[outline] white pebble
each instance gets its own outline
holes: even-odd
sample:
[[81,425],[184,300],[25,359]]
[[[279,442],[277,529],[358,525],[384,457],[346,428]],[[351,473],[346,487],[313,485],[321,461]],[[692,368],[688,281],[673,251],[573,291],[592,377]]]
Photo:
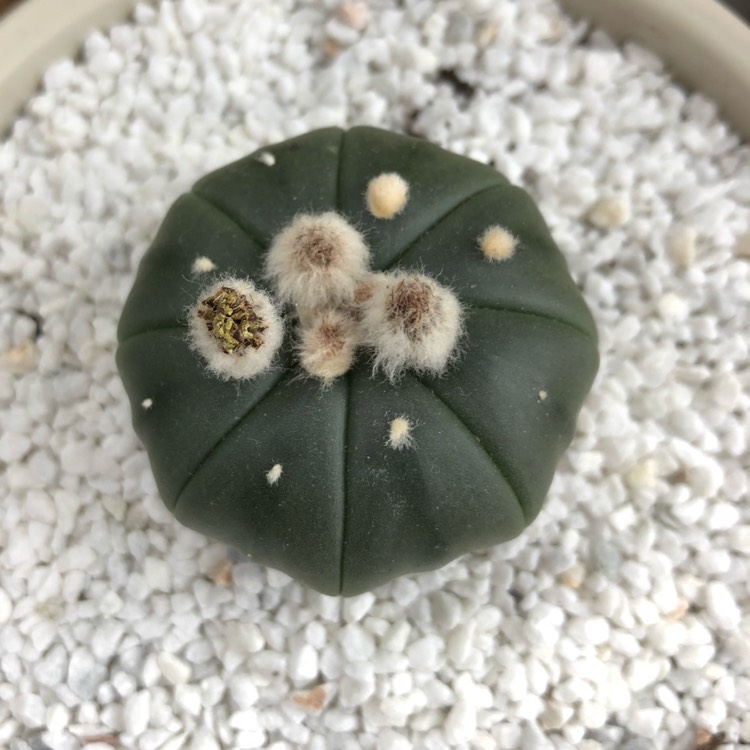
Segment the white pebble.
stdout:
[[295,683],[300,684],[308,682],[314,679],[318,674],[318,655],[316,650],[310,645],[305,643],[291,653],[289,661],[289,673],[291,678]]
[[148,690],[141,690],[128,697],[124,705],[123,717],[125,730],[134,737],[138,737],[145,731],[149,724],[151,704],[151,697]]
[[190,681],[192,674],[192,667],[174,654],[167,652],[161,652],[157,657],[157,663],[162,675],[170,684],[174,685],[183,684]]
[[587,214],[587,218],[592,225],[602,229],[614,229],[622,226],[629,221],[631,214],[630,198],[626,195],[619,195],[617,196],[606,196],[597,201],[589,210]]
[[734,630],[739,626],[742,620],[742,614],[728,586],[719,580],[708,583],[705,590],[706,604],[709,614],[717,627],[727,630]]

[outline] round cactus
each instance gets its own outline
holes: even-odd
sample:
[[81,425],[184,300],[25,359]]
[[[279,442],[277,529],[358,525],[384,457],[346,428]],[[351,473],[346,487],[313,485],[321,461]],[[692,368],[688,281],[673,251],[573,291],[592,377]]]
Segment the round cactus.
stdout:
[[599,366],[595,324],[541,216],[529,196],[491,168],[414,138],[367,127],[317,130],[263,150],[206,176],[172,206],[142,263],[119,324],[118,366],[131,402],[135,429],[146,446],[162,500],[181,522],[329,594],[356,595],[401,574],[436,568],[463,553],[517,536],[539,512],[558,460],[573,436],[577,414]]

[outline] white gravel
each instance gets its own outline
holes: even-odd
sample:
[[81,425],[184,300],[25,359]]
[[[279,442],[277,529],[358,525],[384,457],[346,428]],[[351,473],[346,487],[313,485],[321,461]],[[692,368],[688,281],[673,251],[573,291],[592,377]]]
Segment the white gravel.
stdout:
[[[0,746],[16,750],[242,750],[249,748],[330,750],[497,749],[682,750],[723,731],[728,749],[750,741],[750,529],[748,444],[750,436],[750,152],[719,118],[712,103],[673,84],[659,60],[634,46],[622,49],[567,18],[548,0],[391,2],[186,0],[139,7],[132,22],[88,37],[80,61],[56,63],[0,148],[0,595]],[[602,368],[543,513],[521,539],[344,602],[308,591],[283,574],[238,560],[222,546],[180,527],[161,505],[114,366],[116,322],[139,260],[170,203],[204,172],[260,147],[315,127],[356,123],[410,130],[496,167],[528,188],[539,202],[601,327]],[[449,69],[467,86],[456,86],[440,69]]]

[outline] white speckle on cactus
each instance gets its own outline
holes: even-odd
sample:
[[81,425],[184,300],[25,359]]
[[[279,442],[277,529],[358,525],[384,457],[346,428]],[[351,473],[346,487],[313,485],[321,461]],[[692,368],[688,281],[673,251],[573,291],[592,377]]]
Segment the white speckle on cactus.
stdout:
[[479,244],[482,252],[487,260],[494,261],[501,261],[509,259],[515,254],[517,243],[516,238],[504,228],[498,225],[493,225],[486,229],[479,238]]
[[431,278],[421,274],[397,273],[378,276],[371,297],[364,302],[362,319],[359,326],[362,342],[375,349],[374,370],[381,369],[392,382],[407,368],[433,374],[441,374],[455,355],[457,343],[461,333],[463,315],[460,303],[452,291],[440,285]]
[[150,411],[153,406],[153,400],[150,398],[146,398],[141,402],[141,406],[144,411]]
[[303,327],[299,349],[301,365],[307,373],[321,380],[326,385],[330,385],[334,379],[348,371],[353,364],[356,345],[356,336],[351,321],[340,312],[335,310],[327,310],[313,320],[311,325]]
[[366,196],[367,207],[371,214],[377,218],[389,220],[393,218],[403,210],[408,200],[409,188],[408,183],[397,173],[390,172],[381,174],[370,180],[367,187]]
[[192,267],[192,272],[195,274],[200,274],[209,272],[214,270],[216,267],[213,261],[207,257],[203,256],[199,256],[194,260]]
[[538,397],[540,401],[544,401],[548,398],[548,394],[546,390],[540,390],[538,393]]
[[266,479],[269,486],[273,486],[277,484],[281,476],[283,471],[283,466],[279,463],[275,463],[272,467],[266,474]]
[[202,356],[209,372],[224,380],[251,378],[269,369],[282,340],[284,331],[283,322],[271,298],[259,290],[249,280],[228,276],[221,278],[200,292],[188,315],[188,341],[192,349]]
[[628,195],[604,196],[591,206],[587,214],[587,219],[592,225],[602,229],[613,229],[621,226],[628,222],[631,216],[631,204]]
[[267,166],[272,166],[276,164],[276,160],[275,156],[271,152],[267,151],[262,151],[257,154],[255,158],[261,163]]
[[276,235],[269,249],[266,261],[266,275],[274,284],[281,301],[312,309],[327,305],[335,305],[351,301],[357,284],[367,274],[370,254],[361,234],[341,216],[333,211],[320,214],[300,214]]
[[409,447],[413,444],[412,427],[411,421],[406,416],[399,416],[391,421],[390,426],[387,445],[396,450],[400,450]]

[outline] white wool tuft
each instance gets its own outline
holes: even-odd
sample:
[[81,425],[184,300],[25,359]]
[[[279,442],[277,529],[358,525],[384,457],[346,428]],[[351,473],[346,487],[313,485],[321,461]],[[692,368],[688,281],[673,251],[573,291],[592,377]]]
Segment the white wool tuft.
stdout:
[[371,214],[377,218],[388,220],[393,218],[398,214],[402,212],[408,200],[409,186],[405,179],[397,173],[389,172],[378,175],[371,179],[367,186],[366,195],[367,207]]
[[[188,341],[192,349],[203,358],[209,371],[221,379],[249,379],[269,369],[282,342],[284,333],[284,325],[274,303],[268,295],[260,290],[249,280],[230,276],[221,278],[202,290],[196,297],[196,303],[188,310]],[[257,313],[267,326],[263,333],[263,344],[258,348],[247,347],[241,352],[229,354],[224,352],[202,318],[198,314],[202,301],[218,292],[223,287],[230,287],[246,297]]]
[[501,261],[510,259],[515,253],[517,245],[517,240],[509,231],[498,225],[494,225],[487,228],[482,234],[479,239],[479,245],[482,252],[487,259],[491,261]]
[[281,476],[283,471],[283,466],[279,463],[275,463],[272,467],[266,474],[266,479],[269,486],[273,486],[277,484]]
[[339,214],[330,211],[320,214],[300,214],[276,235],[269,249],[266,260],[266,275],[274,283],[279,299],[283,302],[314,309],[323,305],[344,303],[351,300],[357,283],[367,274],[370,256],[369,251],[361,234]]
[[409,447],[413,445],[412,422],[403,415],[393,419],[390,423],[387,443],[392,449],[399,450]]
[[316,317],[310,325],[302,327],[299,348],[300,365],[308,374],[320,379],[327,386],[336,378],[347,372],[353,364],[357,342],[356,331],[350,318],[338,310],[328,310]]
[[192,270],[194,274],[200,274],[209,272],[215,269],[216,267],[215,263],[209,258],[204,256],[200,256],[195,259],[192,266]]
[[[433,374],[441,374],[455,354],[462,327],[463,312],[460,303],[451,290],[422,274],[399,272],[392,274],[373,275],[373,293],[362,305],[363,314],[360,326],[362,342],[375,350],[374,369],[381,369],[389,380],[394,380],[406,369]],[[418,289],[420,293],[420,325],[418,330],[409,327],[409,317],[414,311],[414,307],[397,309],[397,299],[405,300],[409,289]]]

